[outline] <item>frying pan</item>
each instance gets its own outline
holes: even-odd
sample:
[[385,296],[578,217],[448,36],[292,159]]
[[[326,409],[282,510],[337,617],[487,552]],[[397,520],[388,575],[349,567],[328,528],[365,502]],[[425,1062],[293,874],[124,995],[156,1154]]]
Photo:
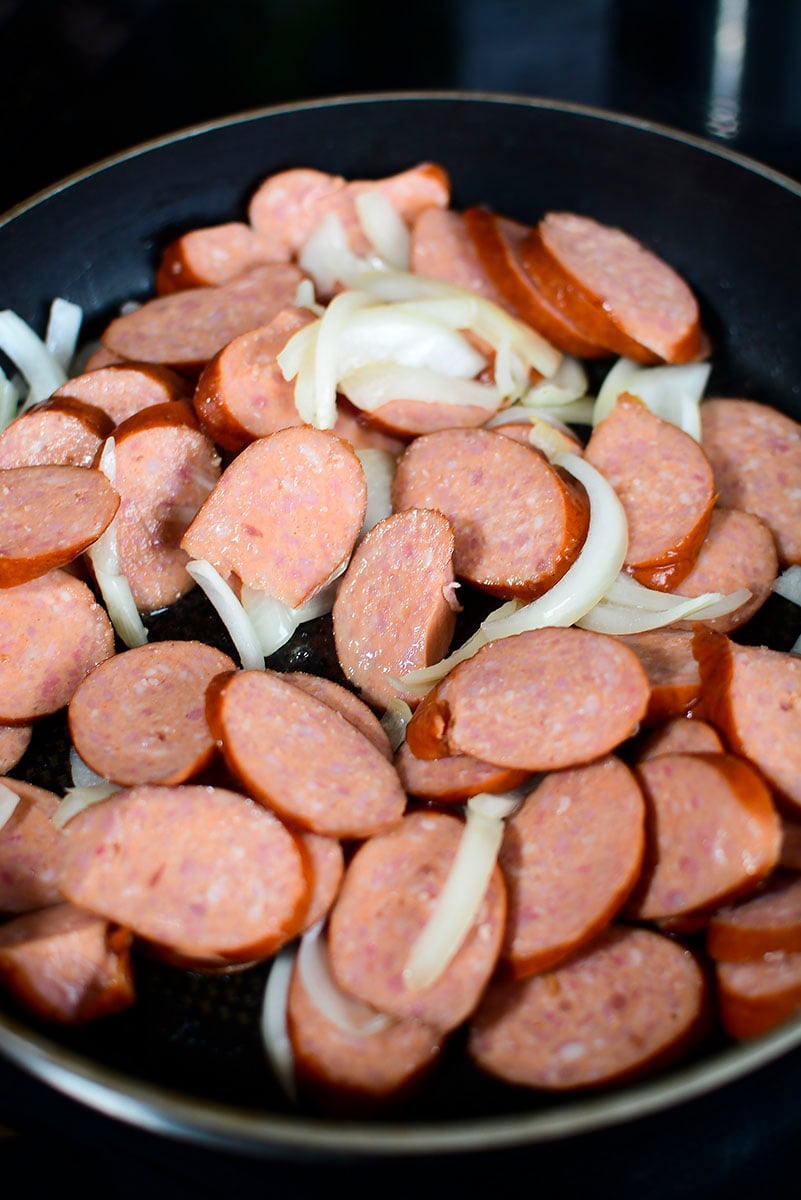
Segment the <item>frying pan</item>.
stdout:
[[[148,297],[161,247],[185,229],[244,217],[249,194],[268,173],[301,164],[350,177],[386,176],[425,159],[442,163],[451,175],[455,207],[483,202],[520,221],[534,221],[546,208],[580,211],[627,230],[681,271],[696,292],[715,350],[708,394],[745,396],[768,402],[801,419],[801,339],[798,335],[798,291],[801,274],[801,189],[790,180],[748,159],[672,130],[610,112],[516,96],[434,92],[347,96],[250,112],[177,133],[98,164],[42,193],[0,219],[0,308],[11,307],[41,332],[51,299],[59,295],[84,306],[86,336],[98,332],[123,301]],[[523,1146],[569,1138],[684,1103],[743,1077],[801,1045],[801,1019],[744,1046],[715,1037],[696,1057],[644,1083],[583,1096],[554,1097],[494,1083],[470,1070],[456,1038],[437,1077],[415,1106],[390,1119],[341,1121],[294,1109],[270,1074],[259,1042],[258,1015],[267,967],[216,978],[175,971],[144,959],[137,960],[138,1003],[131,1011],[80,1030],[60,1031],[37,1023],[4,1000],[0,1001],[0,1051],[38,1079],[94,1110],[145,1130],[246,1153],[319,1156],[423,1154]],[[66,786],[66,735],[62,716],[40,723],[31,749],[14,773],[58,790]],[[152,637],[199,636],[230,650],[225,635],[198,590],[153,626]],[[326,619],[301,631],[273,665],[338,675]],[[788,648],[798,632],[792,607],[774,597],[742,637]]]

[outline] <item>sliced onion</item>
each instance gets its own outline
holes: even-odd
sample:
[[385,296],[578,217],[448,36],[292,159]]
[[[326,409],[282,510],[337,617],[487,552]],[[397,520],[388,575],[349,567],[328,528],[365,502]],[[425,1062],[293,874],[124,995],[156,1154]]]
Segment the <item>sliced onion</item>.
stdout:
[[285,380],[289,381],[296,377],[310,348],[315,344],[320,322],[319,319],[304,326],[291,336],[283,348],[275,358]]
[[350,1036],[365,1037],[381,1032],[393,1024],[393,1019],[341,990],[331,974],[327,947],[323,933],[326,921],[324,917],[303,934],[298,952],[298,969],[305,988],[310,998],[321,1014],[342,1032]]
[[76,354],[78,339],[83,320],[83,310],[80,306],[57,296],[51,303],[48,324],[45,336],[45,345],[66,372],[70,371],[70,366]]
[[0,782],[0,831],[10,819],[19,804],[20,796],[6,785]]
[[[148,633],[134,600],[128,579],[120,571],[117,541],[117,514],[101,535],[85,552],[92,565],[97,585],[101,593],[111,622],[116,632],[125,645],[130,648],[145,644],[148,638]],[[99,462],[99,468],[114,486],[116,480],[115,438],[111,437],[105,441]]]
[[16,416],[19,403],[19,393],[16,387],[6,376],[0,368],[0,431],[6,428]]
[[408,270],[410,262],[411,238],[410,232],[403,219],[388,197],[378,188],[367,190],[357,195],[355,201],[355,208],[362,229],[378,256],[390,267],[401,270]]
[[80,786],[66,789],[65,796],[54,812],[51,819],[53,824],[59,828],[63,828],[67,823],[84,810],[103,801],[120,789],[118,785],[108,781],[88,786]]
[[381,724],[387,734],[393,752],[397,751],[405,740],[407,726],[413,714],[409,705],[399,697],[392,697],[381,719]]
[[360,367],[377,362],[392,362],[411,367],[425,367],[449,377],[471,379],[487,367],[487,360],[459,331],[415,306],[404,305],[378,304],[364,293],[348,292],[332,300],[323,319],[323,329],[326,325],[329,311],[339,302],[345,305],[344,296],[349,298],[347,320],[337,322],[336,365],[337,379],[346,376]]
[[225,580],[208,560],[191,560],[186,567],[187,571],[205,593],[228,631],[240,657],[243,669],[264,669],[264,656],[255,630],[242,604]]
[[16,366],[28,383],[28,391],[23,404],[23,410],[48,397],[67,380],[67,375],[60,362],[30,326],[12,310],[2,310],[0,314],[0,348]]
[[732,593],[707,593],[691,598],[673,595],[673,605],[660,609],[640,607],[601,600],[592,610],[576,621],[578,626],[592,631],[620,635],[641,632],[664,627],[682,619],[708,620],[731,613],[742,606],[752,596],[748,588],[741,588]]
[[402,366],[396,363],[372,363],[356,370],[340,379],[339,389],[355,407],[368,412],[374,411],[395,400],[407,400],[428,402],[446,405],[473,406],[486,409],[488,413],[494,413],[504,401],[499,389],[490,384],[482,384],[476,380],[452,378],[423,367]]
[[333,213],[328,213],[315,228],[299,252],[297,265],[314,280],[317,293],[324,296],[332,295],[338,285],[351,286],[351,281],[365,270],[370,265],[350,250],[345,229],[340,219]]
[[794,655],[801,656],[801,634],[799,636],[790,648],[789,653]]
[[283,946],[272,960],[263,999],[260,1022],[260,1029],[263,1047],[278,1082],[289,1099],[295,1104],[298,1099],[295,1072],[294,1054],[288,1031],[287,1016],[289,989],[297,951],[296,945]]
[[317,302],[313,279],[305,278],[299,282],[297,289],[294,302],[295,307],[302,308],[306,308],[312,312],[317,316],[321,316],[324,311],[324,305]]
[[262,590],[243,585],[241,589],[241,604],[255,633],[263,656],[268,657],[288,642],[300,625],[330,612],[335,601],[340,578],[347,564],[342,564],[318,591],[298,608],[293,608]]
[[479,912],[495,867],[504,832],[504,816],[514,809],[515,804],[505,806],[497,795],[492,798],[492,804],[482,804],[484,797],[480,795],[469,799],[466,808],[466,821],[453,863],[429,920],[414,943],[403,971],[403,981],[408,991],[417,991],[432,986],[441,976],[460,949]]
[[779,595],[797,605],[801,606],[801,566],[793,565],[784,570],[773,583],[773,591]]
[[552,377],[542,379],[527,389],[521,399],[522,404],[547,407],[568,405],[587,396],[588,377],[584,366],[580,360],[572,356],[565,354],[558,369]]
[[646,367],[622,357],[614,365],[605,378],[596,398],[592,424],[597,425],[613,408],[623,391],[636,395],[658,416],[684,430],[698,442],[701,436],[700,405],[712,368],[709,362]]
[[98,774],[83,761],[73,745],[69,753],[69,760],[71,777],[74,786],[80,788],[106,784],[109,780]]
[[361,530],[357,539],[357,545],[375,524],[392,514],[391,488],[397,463],[396,457],[389,451],[377,448],[365,448],[356,451],[364,471],[367,484],[367,506]]

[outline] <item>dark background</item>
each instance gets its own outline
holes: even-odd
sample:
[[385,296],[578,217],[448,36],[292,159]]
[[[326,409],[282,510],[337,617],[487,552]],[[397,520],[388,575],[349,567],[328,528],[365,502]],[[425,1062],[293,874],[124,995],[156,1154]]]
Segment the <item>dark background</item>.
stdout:
[[[355,0],[0,0],[0,213],[61,178],[142,141],[197,123],[272,104],[354,93],[417,90],[493,91],[578,102],[652,120],[732,148],[801,180],[801,3],[786,0],[407,0],[398,5]],[[536,1195],[625,1197],[798,1197],[797,1164],[801,1133],[801,1053],[797,1052],[743,1081],[675,1111],[574,1141],[490,1155],[372,1164],[327,1164],[241,1159],[122,1127],[57,1095],[7,1063],[0,1062],[0,1122],[10,1129],[0,1140],[3,1187],[23,1186],[35,1198],[61,1188],[90,1197],[267,1195],[305,1199],[342,1191],[351,1196],[464,1193],[468,1197],[502,1188]]]

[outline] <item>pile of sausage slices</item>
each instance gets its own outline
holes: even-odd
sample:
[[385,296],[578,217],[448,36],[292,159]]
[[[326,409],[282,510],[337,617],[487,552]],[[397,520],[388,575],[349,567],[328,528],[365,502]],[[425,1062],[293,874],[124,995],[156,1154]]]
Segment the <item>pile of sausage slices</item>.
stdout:
[[[422,1087],[456,1029],[480,1072],[528,1089],[599,1088],[673,1062],[716,1029],[735,1041],[767,1032],[801,1006],[801,657],[737,640],[736,633],[801,563],[801,425],[754,399],[704,396],[712,349],[687,282],[632,235],[577,212],[546,212],[527,225],[484,207],[454,208],[446,169],[424,162],[387,179],[351,181],[303,167],[268,176],[251,197],[246,220],[191,230],[163,250],[151,300],[125,306],[44,395],[22,392],[0,439],[0,983],[18,1002],[53,1023],[105,1019],[134,1003],[136,949],[193,972],[238,970],[272,959],[263,1024],[273,1067],[304,1104],[382,1112]],[[74,786],[60,796],[14,777],[38,721],[66,710]],[[148,619],[200,586],[229,628],[236,655],[195,640],[150,640]],[[301,623],[330,612],[339,679],[271,668],[271,657]],[[461,640],[459,616],[478,595],[486,616]],[[587,364],[607,374],[591,396]]]

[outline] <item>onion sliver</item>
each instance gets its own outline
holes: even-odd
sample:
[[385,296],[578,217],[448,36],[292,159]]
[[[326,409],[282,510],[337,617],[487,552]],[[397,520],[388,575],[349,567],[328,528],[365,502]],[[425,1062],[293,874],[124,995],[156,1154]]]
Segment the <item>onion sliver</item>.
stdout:
[[56,357],[47,347],[44,342],[24,320],[11,310],[2,310],[0,314],[0,348],[16,366],[27,381],[29,390],[23,404],[23,410],[50,396],[67,378],[66,372]]
[[64,370],[68,371],[75,355],[83,319],[83,309],[78,305],[57,296],[51,303],[48,324],[45,336],[45,345],[58,361]]
[[69,754],[70,773],[74,786],[79,788],[88,787],[108,783],[108,779],[95,772],[80,756],[74,746],[71,746]]
[[6,785],[0,782],[0,831],[11,818],[19,803],[20,797],[11,789]]
[[379,521],[392,514],[391,488],[397,463],[395,456],[389,451],[378,448],[365,448],[356,451],[363,468],[367,485],[367,505],[362,527],[357,539],[357,543],[361,541],[369,530]]
[[413,714],[409,705],[399,697],[393,697],[381,719],[381,724],[387,734],[393,752],[397,751],[405,740],[407,726]]
[[618,635],[641,632],[664,627],[680,620],[708,620],[731,613],[742,606],[752,596],[748,588],[741,588],[732,593],[707,593],[691,598],[673,595],[674,604],[669,608],[659,610],[609,602],[604,599],[575,623],[581,627],[592,631]]
[[[120,573],[117,540],[117,514],[101,535],[85,552],[92,565],[97,585],[101,593],[111,622],[116,632],[125,645],[130,648],[145,644],[148,639],[148,632],[134,601],[128,579]],[[114,438],[110,437],[105,442],[99,462],[99,468],[114,486],[116,480],[116,463]]]
[[354,202],[356,211],[362,230],[378,256],[392,268],[403,270],[409,270],[411,243],[411,237],[409,229],[397,210],[385,194],[376,188],[365,191],[357,195]]
[[288,945],[279,950],[272,960],[263,998],[260,1023],[262,1043],[268,1060],[278,1082],[289,1099],[294,1102],[298,1100],[295,1076],[294,1055],[288,1031],[287,1016],[289,988],[297,950],[296,945]]
[[327,948],[323,934],[326,918],[322,918],[302,935],[298,952],[298,969],[305,988],[310,998],[321,1014],[345,1034],[360,1037],[369,1036],[383,1031],[393,1023],[392,1018],[342,991],[331,974]]
[[408,991],[419,991],[434,984],[457,954],[477,916],[487,891],[496,862],[504,831],[503,808],[496,804],[496,812],[482,805],[480,798],[474,796],[466,805],[466,820],[458,848],[446,881],[435,903],[432,915],[415,942],[403,971],[404,983]]
[[588,389],[588,377],[581,360],[565,354],[558,369],[552,377],[542,379],[526,390],[521,401],[525,405],[540,405],[547,407],[554,405],[562,406],[572,403],[585,397]]
[[483,384],[475,380],[449,377],[425,367],[412,367],[390,362],[369,364],[353,371],[339,381],[339,390],[357,407],[364,411],[374,411],[395,400],[410,400],[452,405],[474,406],[486,409],[488,413],[495,413],[504,401],[499,389],[490,384]]
[[314,405],[311,423],[320,429],[331,429],[336,421],[336,397],[339,375],[340,345],[348,325],[348,319],[355,310],[371,303],[371,298],[359,292],[347,291],[334,297],[328,305],[321,319],[317,334],[314,356]]
[[470,379],[487,367],[487,361],[458,330],[413,306],[381,304],[361,292],[347,292],[331,301],[322,320],[325,328],[328,312],[345,297],[357,298],[349,304],[349,318],[338,325],[336,350],[337,378],[345,376],[358,368],[374,362],[394,362],[413,367],[426,367],[448,376]]
[[0,369],[0,432],[7,427],[16,415],[19,402],[19,394],[15,386]]
[[801,607],[801,566],[793,565],[784,570],[773,583],[773,592]]
[[54,812],[51,820],[56,827],[63,828],[67,823],[84,810],[106,799],[111,795],[120,790],[119,786],[110,782],[106,782],[87,786],[82,786],[66,789],[65,796]]
[[228,631],[240,657],[243,669],[264,669],[264,655],[254,627],[241,603],[225,580],[208,560],[191,560],[186,567],[187,571],[203,590]]
[[264,591],[243,585],[241,589],[241,604],[255,633],[264,657],[271,655],[288,642],[300,624],[313,620],[330,612],[335,601],[340,577],[347,564],[343,564],[312,597],[299,607],[294,609]]
[[636,395],[658,416],[684,430],[698,442],[701,436],[700,405],[711,370],[710,362],[644,367],[626,358],[621,358],[610,370],[599,389],[593,414],[593,425],[597,425],[614,407],[620,394],[626,392]]
[[315,228],[299,252],[298,264],[314,281],[317,293],[326,296],[332,295],[338,285],[350,286],[351,280],[363,272],[369,265],[366,260],[355,255],[350,249],[343,224],[335,213],[328,213]]

